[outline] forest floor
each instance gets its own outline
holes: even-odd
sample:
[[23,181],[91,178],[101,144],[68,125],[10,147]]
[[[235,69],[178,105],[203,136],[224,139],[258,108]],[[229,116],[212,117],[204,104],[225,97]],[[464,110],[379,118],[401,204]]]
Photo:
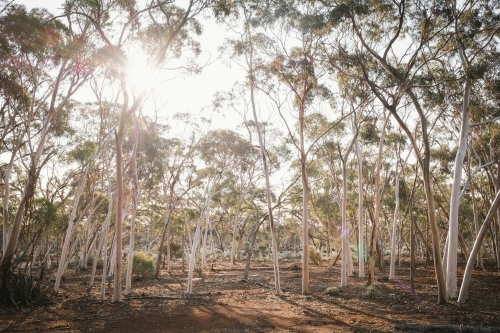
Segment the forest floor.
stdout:
[[[376,271],[376,292],[367,293],[366,278],[348,277],[348,287],[340,288],[335,296],[323,293],[327,288],[340,285],[340,266],[330,267],[326,261],[320,266],[311,265],[310,276],[311,295],[301,295],[301,277],[300,262],[281,262],[281,279],[283,295],[279,297],[275,295],[273,288],[274,275],[270,263],[253,262],[248,281],[242,280],[244,263],[240,262],[231,270],[227,262],[216,262],[212,269],[196,273],[193,295],[186,295],[186,274],[182,273],[180,262],[174,262],[171,273],[163,270],[159,279],[134,281],[132,293],[118,303],[110,302],[113,282],[109,280],[106,302],[100,300],[100,287],[87,290],[88,272],[69,270],[58,294],[49,291],[53,286],[53,277],[47,278],[43,283],[49,296],[43,304],[16,307],[0,307],[0,332],[248,332],[402,332],[394,327],[400,323],[459,325],[500,328],[500,270],[491,263],[485,263],[485,270],[474,270],[469,293],[469,298],[464,306],[452,301],[445,305],[436,305],[437,291],[432,264],[426,268],[421,264],[417,265],[414,294],[409,287],[409,264],[405,261],[397,271],[398,278],[393,281],[387,279],[387,272]],[[459,283],[465,266],[462,261],[459,270]],[[451,331],[447,329],[434,331]]]

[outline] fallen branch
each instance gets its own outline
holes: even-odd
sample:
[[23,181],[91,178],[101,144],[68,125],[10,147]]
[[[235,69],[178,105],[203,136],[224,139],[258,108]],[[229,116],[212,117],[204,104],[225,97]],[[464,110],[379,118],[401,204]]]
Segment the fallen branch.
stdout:
[[500,333],[500,328],[490,327],[483,327],[462,325],[442,324],[422,324],[402,323],[398,323],[394,325],[394,329],[403,330],[413,331],[420,332],[448,332],[471,333]]

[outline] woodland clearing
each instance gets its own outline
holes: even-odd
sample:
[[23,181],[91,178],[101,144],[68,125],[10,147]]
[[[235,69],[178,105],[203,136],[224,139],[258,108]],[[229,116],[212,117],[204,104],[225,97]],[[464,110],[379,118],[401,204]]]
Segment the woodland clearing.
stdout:
[[[106,301],[100,301],[99,285],[88,291],[88,271],[68,271],[58,294],[51,292],[53,276],[46,278],[41,284],[48,296],[44,301],[28,306],[0,308],[0,332],[242,332],[402,332],[394,327],[401,323],[455,325],[496,328],[500,328],[500,270],[491,262],[485,261],[485,270],[474,270],[468,301],[462,305],[452,301],[445,305],[435,305],[436,293],[434,269],[432,265],[425,266],[421,263],[417,265],[414,294],[409,285],[409,263],[405,260],[396,271],[397,279],[388,281],[386,272],[377,271],[376,292],[367,292],[366,278],[349,277],[347,287],[339,288],[335,296],[324,293],[327,288],[340,285],[340,263],[332,268],[324,260],[320,266],[311,266],[311,295],[301,295],[301,269],[299,260],[280,263],[283,297],[275,296],[273,288],[273,271],[270,263],[253,262],[248,281],[242,279],[245,264],[238,261],[232,270],[227,262],[216,262],[210,270],[198,271],[192,296],[186,294],[186,274],[182,273],[180,261],[174,261],[170,273],[163,269],[159,279],[147,279],[134,282],[131,294],[118,303],[111,302],[112,282],[110,277]],[[459,277],[463,272],[465,262],[459,263]]]

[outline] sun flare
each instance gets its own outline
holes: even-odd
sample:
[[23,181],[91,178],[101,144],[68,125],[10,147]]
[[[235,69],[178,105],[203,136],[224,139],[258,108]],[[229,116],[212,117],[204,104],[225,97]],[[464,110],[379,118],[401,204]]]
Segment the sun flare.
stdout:
[[131,63],[128,68],[127,73],[129,84],[135,89],[139,91],[149,91],[153,89],[156,83],[158,75],[158,71],[152,68],[146,64],[139,62]]

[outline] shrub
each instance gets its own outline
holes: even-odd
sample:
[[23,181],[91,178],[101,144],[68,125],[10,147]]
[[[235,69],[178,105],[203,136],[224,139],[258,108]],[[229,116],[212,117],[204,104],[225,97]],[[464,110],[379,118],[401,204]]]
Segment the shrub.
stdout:
[[154,263],[152,255],[147,253],[142,252],[138,252],[133,255],[132,273],[137,276],[143,278],[149,278],[154,276],[155,272]]
[[386,275],[382,275],[378,277],[377,280],[381,282],[387,282],[389,281],[389,277]]
[[382,295],[381,291],[378,290],[375,286],[371,285],[367,287],[365,293],[364,291],[364,296],[370,299],[376,298],[381,296]]
[[339,294],[339,289],[336,287],[329,287],[324,291],[324,295],[325,294],[332,296],[338,296]]
[[311,245],[310,244],[308,254],[309,252],[309,258],[314,264],[319,265],[320,265],[321,259],[321,254],[316,247],[315,247]]

